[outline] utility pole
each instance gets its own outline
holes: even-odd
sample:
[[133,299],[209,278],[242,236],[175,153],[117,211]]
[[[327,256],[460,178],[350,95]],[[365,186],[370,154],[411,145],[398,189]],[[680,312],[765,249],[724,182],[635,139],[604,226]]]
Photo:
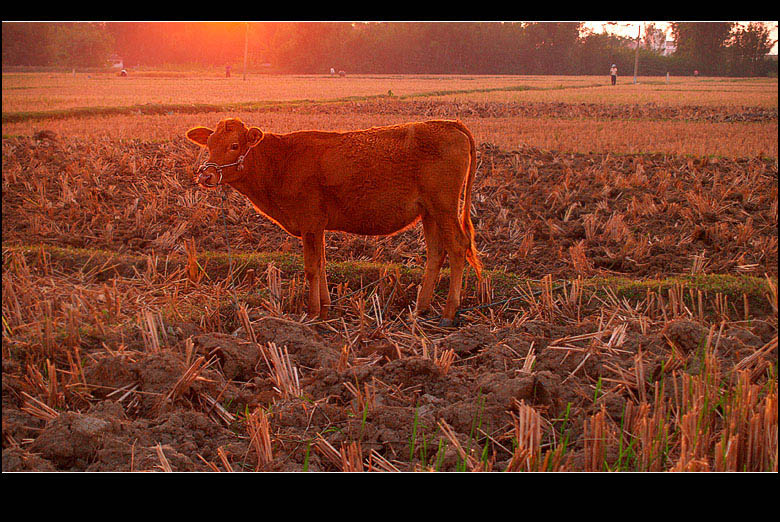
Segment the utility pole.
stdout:
[[244,59],[243,76],[243,80],[246,81],[247,66],[248,44],[248,36],[249,24],[247,21],[245,28],[245,40]]
[[641,31],[641,24],[638,30],[638,34],[636,44],[635,56],[634,73],[633,83],[636,84],[637,82],[638,63],[639,57],[639,51]]

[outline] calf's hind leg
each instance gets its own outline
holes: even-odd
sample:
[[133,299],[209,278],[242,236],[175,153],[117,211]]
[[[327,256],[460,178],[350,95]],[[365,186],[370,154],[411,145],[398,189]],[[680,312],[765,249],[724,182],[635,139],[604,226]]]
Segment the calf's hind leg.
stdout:
[[444,221],[440,228],[444,245],[448,255],[450,267],[450,279],[448,295],[444,310],[440,324],[443,326],[452,326],[454,323],[455,315],[460,305],[463,275],[466,262],[466,253],[469,246],[469,239],[461,228],[457,220],[451,218]]
[[446,255],[439,230],[437,224],[430,216],[426,215],[422,219],[427,252],[425,269],[418,295],[415,313],[419,315],[429,310],[431,303],[433,294],[440,271]]

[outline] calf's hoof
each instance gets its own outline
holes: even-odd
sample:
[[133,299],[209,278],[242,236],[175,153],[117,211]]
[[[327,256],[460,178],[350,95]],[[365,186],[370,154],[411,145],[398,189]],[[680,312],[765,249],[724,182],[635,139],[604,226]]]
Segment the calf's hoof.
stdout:
[[439,321],[438,327],[451,327],[455,326],[455,321],[451,319],[443,318]]

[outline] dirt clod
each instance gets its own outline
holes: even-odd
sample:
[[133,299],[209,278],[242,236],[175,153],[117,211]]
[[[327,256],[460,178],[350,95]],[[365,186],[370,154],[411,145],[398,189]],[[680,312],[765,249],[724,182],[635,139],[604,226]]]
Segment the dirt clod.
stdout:
[[666,325],[661,334],[666,336],[677,347],[686,352],[693,352],[700,348],[706,340],[709,331],[701,325],[692,321],[686,320],[675,320]]

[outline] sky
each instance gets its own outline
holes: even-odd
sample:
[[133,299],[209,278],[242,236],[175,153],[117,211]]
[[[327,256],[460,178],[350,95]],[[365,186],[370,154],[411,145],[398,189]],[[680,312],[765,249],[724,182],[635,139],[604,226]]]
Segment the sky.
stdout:
[[[656,28],[666,31],[668,38],[671,38],[671,31],[669,25],[670,21],[622,21],[618,22],[596,21],[586,21],[583,25],[597,33],[607,32],[615,35],[634,38],[637,36],[639,27],[650,23],[654,24]],[[768,22],[764,21],[772,28],[770,32],[770,38],[775,41],[774,46],[769,54],[778,54],[778,21],[772,21]],[[750,22],[744,21],[737,21],[736,23],[746,25]]]

